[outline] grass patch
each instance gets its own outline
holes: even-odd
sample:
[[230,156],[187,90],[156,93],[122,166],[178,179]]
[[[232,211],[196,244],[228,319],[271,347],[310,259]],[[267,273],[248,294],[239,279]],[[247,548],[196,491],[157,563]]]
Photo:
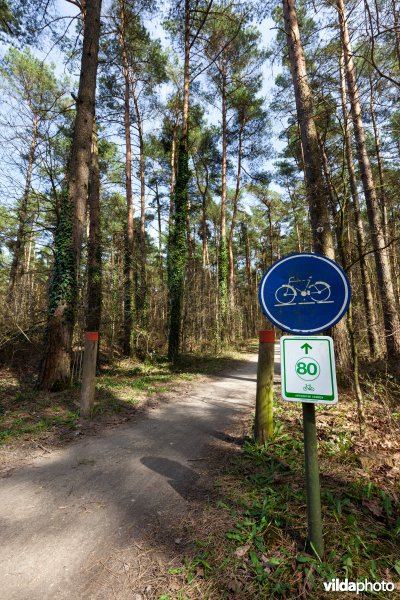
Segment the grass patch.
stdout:
[[[163,357],[155,357],[153,362],[140,362],[133,360],[122,360],[112,365],[105,365],[96,380],[96,397],[92,417],[97,420],[111,417],[115,420],[124,420],[146,399],[171,391],[179,384],[192,381],[200,375],[216,373],[233,364],[243,357],[238,353],[226,353],[218,356],[193,354],[182,356],[178,364],[172,365]],[[0,386],[0,445],[15,444],[20,440],[38,439],[42,438],[49,442],[58,438],[67,438],[76,427],[79,421],[80,383],[74,383],[69,389],[52,394],[36,391],[34,385],[19,381],[10,371],[3,371]]]
[[[183,561],[182,571],[185,581],[180,593],[192,599],[258,598],[285,599],[297,598],[328,599],[336,595],[325,592],[323,584],[333,578],[375,582],[389,581],[398,586],[397,592],[376,592],[363,596],[386,599],[400,597],[400,514],[398,478],[382,474],[382,467],[365,471],[360,466],[358,455],[361,445],[365,451],[376,442],[374,420],[369,421],[370,429],[363,440],[349,434],[350,430],[357,431],[356,412],[348,397],[333,408],[317,407],[320,439],[321,494],[325,547],[325,557],[316,558],[306,545],[307,533],[306,501],[304,488],[303,449],[300,405],[275,401],[275,434],[270,442],[260,447],[251,440],[249,425],[248,436],[240,450],[225,449],[224,468],[216,483],[219,499],[205,510],[203,520],[207,522],[207,536],[202,538],[195,532],[199,551]],[[399,431],[389,430],[389,419],[384,427],[380,422],[380,434],[383,444],[396,446]],[[377,406],[370,406],[366,413],[376,414]],[[208,568],[200,568],[204,560]]]

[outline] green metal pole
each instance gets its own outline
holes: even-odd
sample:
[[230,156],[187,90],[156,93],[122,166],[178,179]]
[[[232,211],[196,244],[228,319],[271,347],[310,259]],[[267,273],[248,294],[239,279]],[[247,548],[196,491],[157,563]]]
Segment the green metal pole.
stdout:
[[256,410],[255,423],[255,438],[258,443],[262,444],[273,436],[273,392],[274,370],[274,354],[275,332],[268,330],[259,331],[260,337],[257,376]]
[[313,403],[302,402],[303,412],[304,444],[305,462],[306,486],[307,502],[308,526],[308,537],[311,547],[318,555],[322,559],[324,552],[324,543],[322,529],[321,506],[320,488],[318,458],[315,407]]

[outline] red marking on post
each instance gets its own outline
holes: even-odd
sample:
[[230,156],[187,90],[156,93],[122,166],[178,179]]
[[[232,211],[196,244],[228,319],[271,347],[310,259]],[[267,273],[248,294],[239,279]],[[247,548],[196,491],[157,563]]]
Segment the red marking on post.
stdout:
[[259,331],[259,341],[262,343],[274,343],[275,341],[275,331],[273,330],[263,330]]
[[85,333],[85,338],[87,341],[91,341],[93,342],[98,341],[99,335],[99,333],[97,332],[93,332],[89,331]]

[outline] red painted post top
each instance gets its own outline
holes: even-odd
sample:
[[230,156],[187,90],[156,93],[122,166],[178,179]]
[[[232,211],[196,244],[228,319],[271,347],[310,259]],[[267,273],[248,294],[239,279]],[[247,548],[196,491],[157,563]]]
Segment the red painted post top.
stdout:
[[87,331],[85,334],[85,338],[87,341],[91,341],[93,342],[98,341],[99,335],[99,333],[97,332]]
[[262,343],[274,343],[275,341],[275,331],[273,330],[263,330],[259,331],[259,341]]

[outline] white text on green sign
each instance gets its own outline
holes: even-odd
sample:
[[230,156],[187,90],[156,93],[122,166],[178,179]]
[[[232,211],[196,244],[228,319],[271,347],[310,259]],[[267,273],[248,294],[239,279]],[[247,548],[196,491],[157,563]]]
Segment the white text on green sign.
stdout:
[[294,336],[283,336],[280,341],[281,349],[281,376],[282,396],[285,400],[329,404],[335,404],[338,400],[333,341],[331,337],[325,336],[298,337]]

